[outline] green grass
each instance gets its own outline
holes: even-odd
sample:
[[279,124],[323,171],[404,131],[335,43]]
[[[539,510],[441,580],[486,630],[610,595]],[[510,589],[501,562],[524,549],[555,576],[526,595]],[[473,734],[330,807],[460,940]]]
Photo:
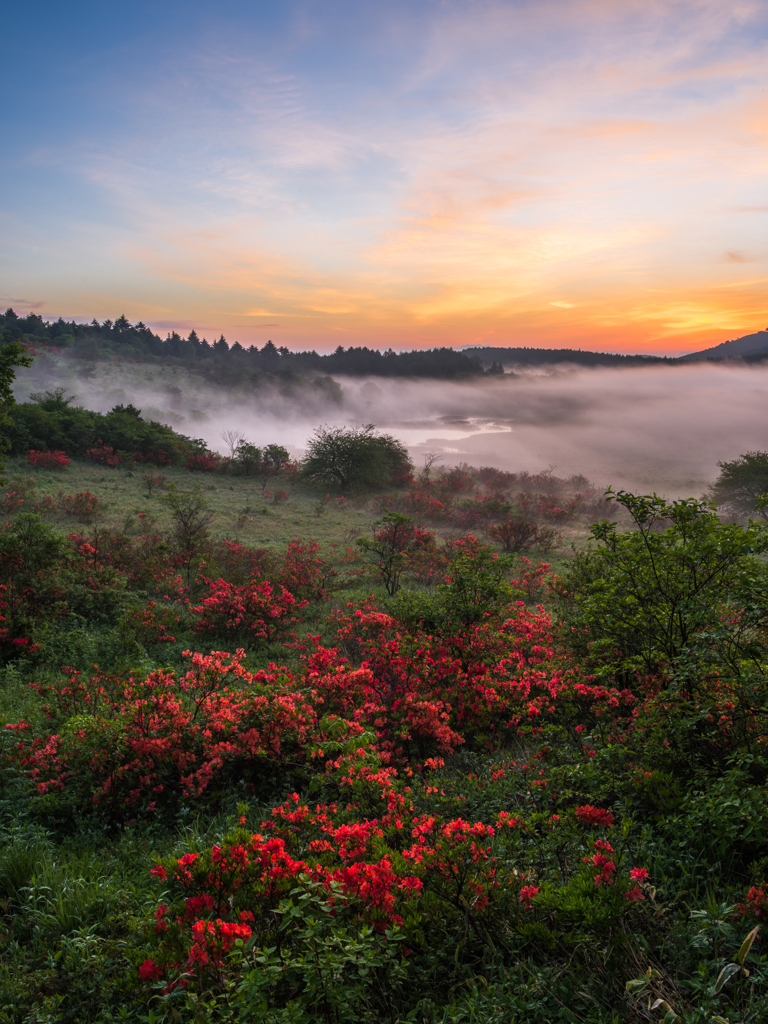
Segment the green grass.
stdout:
[[[22,459],[7,459],[3,493],[33,485],[35,493],[29,495],[20,511],[28,511],[45,496],[70,495],[90,491],[104,507],[90,524],[61,512],[43,513],[47,521],[66,532],[84,528],[121,529],[128,533],[145,533],[150,528],[166,534],[172,530],[172,519],[164,498],[170,484],[185,492],[198,486],[213,514],[210,530],[213,539],[237,540],[249,547],[280,551],[294,538],[317,541],[324,555],[333,561],[334,545],[341,559],[347,546],[353,546],[356,538],[369,534],[382,512],[374,494],[345,494],[346,502],[339,502],[340,494],[281,476],[264,491],[261,482],[251,477],[192,472],[184,468],[102,468],[84,460],[73,460],[64,472],[36,471]],[[571,546],[582,547],[588,538],[588,528],[579,522],[559,527],[563,540],[558,550],[542,557],[556,568],[569,558]],[[442,540],[461,536],[465,531],[428,522],[423,524]],[[275,504],[270,494],[282,489],[288,493],[288,502]],[[150,492],[145,478],[163,477],[164,483]],[[479,536],[497,550],[501,550],[481,532]],[[526,553],[535,561],[540,555],[534,550]],[[148,517],[142,524],[138,517],[141,512]]]
[[[264,493],[261,483],[253,478],[191,472],[183,468],[137,468],[132,470],[101,468],[89,462],[75,460],[62,472],[36,471],[20,459],[8,459],[4,491],[9,492],[32,483],[36,493],[25,500],[24,511],[45,496],[71,495],[88,491],[95,495],[105,507],[94,521],[100,528],[147,532],[137,519],[140,512],[146,514],[152,527],[164,533],[171,530],[173,520],[163,499],[170,484],[185,492],[198,486],[213,514],[210,531],[213,538],[236,540],[253,547],[281,550],[292,538],[315,539],[324,551],[334,544],[343,546],[369,530],[378,513],[370,496],[350,497],[342,509],[333,494],[326,502],[326,492],[281,477]],[[62,529],[71,530],[79,524],[72,516],[60,513],[45,513],[48,521]],[[269,491],[285,490],[289,496],[287,503],[274,504]],[[146,476],[163,478],[165,483],[149,492]]]

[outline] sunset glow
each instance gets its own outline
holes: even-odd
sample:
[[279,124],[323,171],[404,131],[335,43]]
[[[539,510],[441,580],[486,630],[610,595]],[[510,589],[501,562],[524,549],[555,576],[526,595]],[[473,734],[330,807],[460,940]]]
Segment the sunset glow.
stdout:
[[0,215],[2,228],[0,304],[44,316],[139,318],[161,333],[175,329],[262,345],[269,339],[292,348],[530,345],[677,354],[715,344],[768,326],[768,8],[761,2],[551,0],[356,4],[345,2],[225,3],[121,4],[17,4],[6,25]]

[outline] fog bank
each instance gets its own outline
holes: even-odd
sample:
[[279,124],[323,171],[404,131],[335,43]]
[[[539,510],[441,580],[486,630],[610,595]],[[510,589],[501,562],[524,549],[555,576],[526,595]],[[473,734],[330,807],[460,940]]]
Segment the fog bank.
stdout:
[[146,364],[138,366],[102,364],[76,374],[70,362],[45,359],[18,374],[17,399],[24,400],[35,389],[64,386],[77,396],[77,403],[102,411],[131,401],[145,417],[159,419],[194,437],[203,437],[213,449],[223,450],[222,431],[236,429],[256,444],[282,443],[298,457],[317,424],[356,425],[369,422],[405,441],[418,465],[426,451],[442,453],[446,466],[460,462],[534,472],[554,466],[558,475],[583,473],[598,483],[644,490],[657,489],[669,495],[698,494],[718,475],[717,463],[752,449],[768,449],[768,367],[705,364],[612,369],[562,366],[515,376],[450,383],[420,380],[340,379],[340,399],[321,385],[275,387],[255,393],[246,387],[221,388],[191,373]]

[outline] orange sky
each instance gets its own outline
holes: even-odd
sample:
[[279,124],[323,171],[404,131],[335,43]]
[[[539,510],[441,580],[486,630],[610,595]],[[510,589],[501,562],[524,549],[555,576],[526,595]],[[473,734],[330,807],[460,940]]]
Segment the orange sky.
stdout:
[[[293,348],[349,346],[528,345],[671,353],[689,351],[768,327],[768,10],[763,3],[541,0],[535,2],[397,3],[386,6],[286,4],[279,14],[239,3],[178,7],[165,3],[123,18],[119,43],[111,20],[49,27],[40,39],[39,75],[14,94],[3,137],[12,140],[1,167],[2,303],[52,316],[143,319],[162,333],[172,328],[262,345],[268,338]],[[82,60],[69,61],[61,32],[78,37]]]

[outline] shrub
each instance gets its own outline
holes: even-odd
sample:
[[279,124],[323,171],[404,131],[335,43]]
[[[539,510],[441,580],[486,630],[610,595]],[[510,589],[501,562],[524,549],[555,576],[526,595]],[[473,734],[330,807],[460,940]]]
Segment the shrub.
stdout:
[[121,463],[122,457],[116,453],[112,447],[99,440],[96,446],[85,451],[85,458],[95,462],[99,464],[109,466],[114,468]]
[[90,522],[103,510],[104,504],[93,493],[85,491],[71,495],[61,495],[58,500],[58,508],[66,514],[83,522]]
[[201,604],[191,609],[198,618],[194,632],[216,636],[238,638],[248,638],[251,642],[272,641],[287,628],[296,607],[296,599],[285,587],[265,581],[238,586],[219,580],[206,580],[209,592]]
[[121,624],[123,629],[129,632],[144,645],[152,645],[162,643],[174,643],[176,638],[170,631],[178,632],[180,625],[180,618],[172,609],[160,606],[152,600],[144,608],[131,610],[125,614]]
[[144,473],[144,483],[147,490],[148,496],[152,495],[153,490],[160,490],[165,488],[166,484],[166,477],[162,474]]
[[507,520],[489,527],[487,533],[501,544],[504,551],[517,553],[535,546],[538,530],[536,524],[527,520],[510,516]]
[[762,503],[762,499],[768,494],[768,451],[753,451],[740,456],[736,459],[729,462],[719,462],[720,476],[712,488],[712,498],[723,511],[729,514],[745,518],[756,513],[764,520],[768,520],[768,505]]
[[412,470],[412,464],[406,448],[400,441],[390,435],[376,435],[373,424],[358,428],[318,428],[308,442],[305,460],[302,465],[303,474],[307,479],[322,484],[332,483],[343,490],[353,487],[366,487],[387,486],[393,482],[396,475]]
[[42,451],[30,450],[27,455],[27,461],[31,466],[48,470],[63,470],[71,463],[71,459],[62,451],[57,450],[51,451]]
[[383,518],[373,524],[373,538],[358,538],[356,543],[375,574],[383,584],[389,596],[393,596],[399,591],[403,574],[409,569],[411,556],[417,552],[435,546],[434,535],[419,527],[415,526],[410,518],[397,512],[387,512]]
[[213,472],[220,468],[221,461],[221,457],[218,453],[207,450],[191,452],[185,462],[185,467],[191,471],[206,472]]

